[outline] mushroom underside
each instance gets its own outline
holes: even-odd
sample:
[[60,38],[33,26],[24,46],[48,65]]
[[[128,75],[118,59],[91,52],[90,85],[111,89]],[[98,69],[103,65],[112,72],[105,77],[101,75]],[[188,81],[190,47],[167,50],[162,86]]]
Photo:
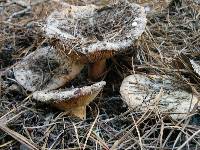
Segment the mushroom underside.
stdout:
[[[63,45],[62,42],[56,39],[53,39],[49,40],[49,43],[55,47],[55,49],[59,49],[61,51],[69,57],[74,61],[81,62],[79,63],[85,64],[90,63],[94,63],[102,60],[105,59],[111,58],[113,56],[117,53],[117,51],[113,49],[113,50],[110,49],[102,51],[101,50],[97,50],[97,51],[85,54],[82,53],[70,48],[69,45]],[[123,50],[125,51],[127,50],[131,47],[128,47]]]
[[75,116],[80,117],[78,118],[85,119],[86,117],[86,106],[92,101],[93,101],[100,91],[97,92],[93,94],[89,94],[85,95],[75,98],[73,98],[67,101],[57,102],[56,102],[52,104],[51,105],[56,108],[60,110],[67,111],[74,115]]
[[101,60],[95,63],[90,64],[89,67],[88,74],[90,79],[95,80],[97,80],[103,76],[106,71],[106,59],[102,59],[104,60]]
[[[70,48],[68,47],[62,46],[59,44],[57,43],[61,43],[59,41],[55,40],[52,45],[53,45],[57,48],[69,54],[67,55],[75,61],[82,62],[80,63],[87,64],[89,61],[89,68],[88,72],[90,79],[95,80],[99,79],[103,76],[106,71],[106,59],[108,59],[112,57],[117,52],[113,50],[109,50],[99,51],[93,52],[86,55],[75,51],[73,50],[69,53],[68,53],[67,48]],[[128,51],[128,48],[127,49]]]

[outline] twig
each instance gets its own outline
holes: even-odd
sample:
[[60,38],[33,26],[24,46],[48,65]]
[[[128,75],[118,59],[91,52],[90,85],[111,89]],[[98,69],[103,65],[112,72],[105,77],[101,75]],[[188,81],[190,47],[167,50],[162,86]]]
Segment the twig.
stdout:
[[29,5],[28,7],[20,11],[16,12],[11,15],[7,21],[10,22],[11,22],[12,18],[17,17],[24,14],[32,9],[31,8]]
[[5,132],[11,136],[16,140],[23,144],[28,148],[32,150],[40,150],[36,147],[39,147],[34,143],[30,143],[32,142],[20,134],[10,129],[5,125],[4,124],[0,124],[0,129]]
[[0,144],[0,148],[1,148],[5,147],[13,142],[13,140],[12,140],[10,141],[9,141],[1,145]]
[[92,132],[93,128],[96,123],[99,116],[99,111],[98,109],[98,113],[94,121],[91,126],[86,138],[83,148],[83,150],[85,150],[87,142]]
[[180,150],[190,141],[197,135],[200,133],[200,130],[199,130],[196,132],[185,141],[177,150]]
[[81,145],[80,144],[78,133],[76,125],[72,122],[72,123],[74,127],[76,137],[77,141],[78,144],[80,149],[81,149]]
[[136,128],[137,133],[139,138],[139,141],[140,149],[143,150],[142,138],[141,138],[139,129],[138,128],[138,127],[134,118],[133,115],[131,115],[135,126]]

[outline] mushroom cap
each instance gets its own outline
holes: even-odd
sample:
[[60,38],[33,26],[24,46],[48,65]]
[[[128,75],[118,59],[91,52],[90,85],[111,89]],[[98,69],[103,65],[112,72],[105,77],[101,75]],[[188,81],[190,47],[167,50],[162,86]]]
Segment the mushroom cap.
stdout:
[[190,59],[190,63],[195,73],[197,73],[200,77],[200,62],[195,60]]
[[49,90],[56,89],[62,86],[74,78],[75,78],[76,75],[80,73],[80,72],[83,67],[83,65],[75,63],[72,59],[51,47],[45,47],[36,50],[28,55],[14,66],[13,70],[15,78],[19,84],[23,86],[26,90],[30,91],[43,90],[41,89]]
[[[46,36],[50,39],[51,43],[57,47],[66,51],[66,53],[71,54],[74,59],[79,59],[85,63],[90,62],[94,62],[102,59],[111,57],[115,53],[126,49],[131,46],[134,40],[136,39],[144,32],[146,24],[146,16],[144,8],[138,4],[130,3],[127,1],[117,1],[119,2],[102,7],[98,7],[94,5],[80,6],[66,5],[60,10],[55,11],[50,15],[49,15],[43,28]],[[77,54],[82,57],[77,58]]]
[[13,2],[25,7],[32,5],[33,5],[44,2],[46,0],[11,0],[11,2]]
[[[194,106],[197,102],[198,98],[191,93],[190,93],[186,91],[181,88],[181,85],[177,85],[173,83],[172,79],[166,76],[147,75],[135,74],[136,75],[131,75],[127,77],[124,79],[120,88],[120,92],[123,100],[131,107],[142,111],[147,111],[145,110],[151,109],[155,107],[155,98],[158,94],[162,87],[164,92],[159,101],[158,106],[161,112],[168,113],[169,113],[172,118],[175,119],[181,119],[187,116],[187,113],[191,111]],[[191,103],[191,108],[190,106]]]
[[79,107],[85,106],[89,104],[98,94],[103,88],[104,87],[106,83],[105,81],[102,81],[97,83],[90,85],[92,86],[86,86],[79,88],[77,88],[67,89],[63,91],[59,90],[53,91],[37,91],[33,93],[33,98],[39,101],[47,103],[51,103],[54,107],[56,107],[61,110],[70,110]]
[[151,14],[155,12],[159,12],[162,11],[162,10],[167,8],[172,1],[173,0],[139,0],[138,3],[139,4],[144,7],[145,10],[147,14]]

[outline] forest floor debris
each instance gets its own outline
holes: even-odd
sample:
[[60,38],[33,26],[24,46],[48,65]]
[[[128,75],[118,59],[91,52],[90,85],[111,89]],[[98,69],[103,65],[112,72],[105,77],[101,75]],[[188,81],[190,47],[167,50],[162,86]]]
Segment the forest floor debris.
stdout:
[[[0,95],[0,130],[0,149],[23,149],[27,147],[34,149],[91,149],[153,149],[200,149],[200,117],[197,105],[193,109],[192,113],[187,118],[180,120],[174,120],[167,114],[163,114],[151,109],[144,112],[137,112],[133,109],[128,109],[127,105],[122,101],[119,90],[122,80],[127,76],[135,73],[139,74],[141,73],[169,75],[174,77],[179,81],[187,85],[200,98],[200,76],[197,70],[199,65],[190,64],[191,60],[198,62],[200,58],[200,22],[199,11],[200,5],[183,0],[174,0],[168,8],[162,10],[149,15],[146,31],[127,52],[112,58],[108,61],[108,73],[104,80],[108,82],[103,91],[87,109],[87,119],[83,121],[77,118],[71,117],[60,111],[48,107],[48,105],[39,103],[33,100],[30,93],[28,93],[20,86],[16,88],[17,82],[12,78],[14,74],[10,73],[5,76],[4,71],[27,55],[41,46],[46,44],[44,39],[41,38],[39,29],[40,24],[53,9],[59,8],[59,5],[54,1],[41,3],[34,5],[27,11],[18,15],[12,15],[18,12],[23,11],[25,8],[14,3],[7,3],[7,1],[0,1],[0,70],[1,74]],[[83,2],[79,2],[67,1],[76,4],[83,4]],[[83,83],[88,79],[82,79]],[[75,84],[79,81],[74,81]]]

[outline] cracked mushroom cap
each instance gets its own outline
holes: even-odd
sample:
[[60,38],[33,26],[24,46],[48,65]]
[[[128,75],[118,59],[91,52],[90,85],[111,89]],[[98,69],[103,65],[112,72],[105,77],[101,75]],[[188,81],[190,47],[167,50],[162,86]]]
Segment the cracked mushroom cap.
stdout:
[[163,93],[158,104],[158,108],[159,108],[161,112],[168,113],[169,113],[172,118],[175,119],[182,119],[187,116],[187,113],[189,113],[197,102],[198,98],[191,93],[188,92],[182,89],[184,88],[179,84],[180,85],[174,83],[175,80],[170,79],[170,77],[164,76],[148,75],[134,74],[136,75],[131,75],[127,77],[124,79],[120,88],[120,92],[123,100],[127,103],[129,107],[134,108],[141,111],[145,111],[149,109],[153,109],[154,108],[156,103],[155,100],[156,95],[158,95],[162,87],[163,89]]
[[83,67],[84,66],[75,62],[70,58],[51,47],[45,47],[36,50],[28,55],[14,66],[13,70],[16,81],[26,89],[26,90],[30,91],[43,90],[41,89],[49,90],[56,89],[62,86],[74,78],[78,74],[79,74]]
[[68,54],[75,59],[80,59],[78,60],[85,63],[90,62],[95,62],[99,60],[109,58],[117,52],[124,50],[131,46],[134,41],[144,32],[146,24],[146,16],[145,11],[143,7],[137,4],[126,1],[120,1],[103,7],[99,7],[94,5],[80,6],[76,6],[65,4],[61,10],[57,10],[53,12],[49,15],[43,28],[46,37],[48,37],[53,45],[60,49],[64,50]]
[[37,91],[33,93],[33,98],[39,101],[52,104],[52,106],[53,106],[61,110],[68,111],[77,116],[80,118],[84,119],[86,115],[86,106],[92,101],[93,101],[100,91],[102,90],[106,83],[105,81],[102,81],[97,83],[90,85],[92,86],[86,86],[79,88],[75,88],[69,89],[62,91]]

